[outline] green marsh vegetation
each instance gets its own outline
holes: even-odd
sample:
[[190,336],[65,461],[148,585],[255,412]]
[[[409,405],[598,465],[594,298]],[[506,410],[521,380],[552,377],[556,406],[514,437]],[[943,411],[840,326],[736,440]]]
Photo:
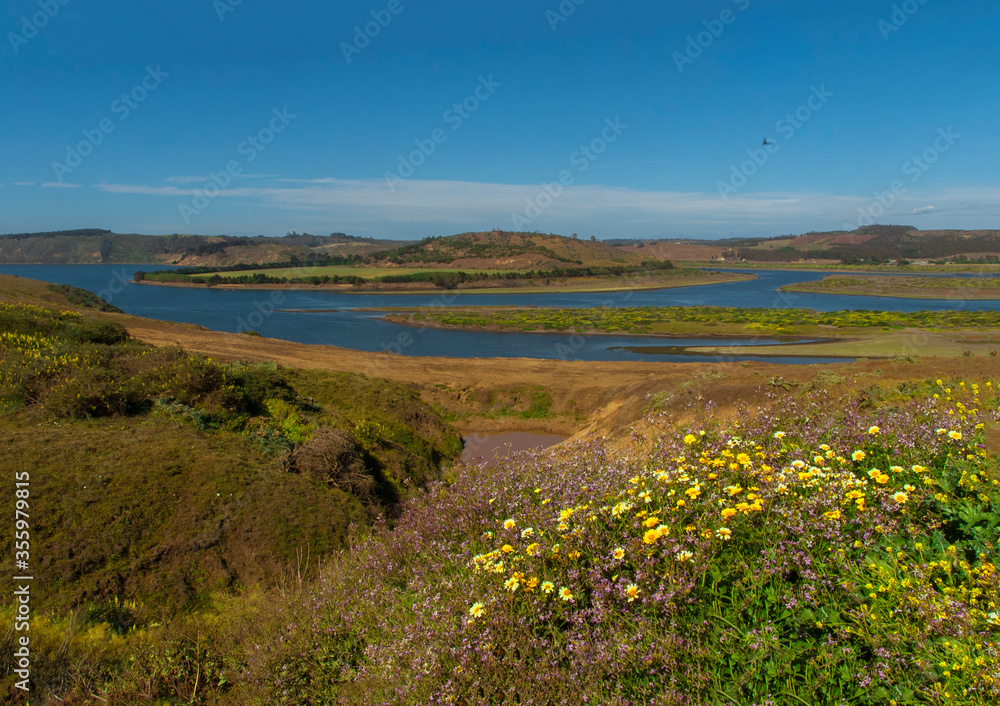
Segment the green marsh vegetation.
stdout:
[[836,275],[826,277],[819,281],[794,284],[782,287],[783,291],[894,297],[940,299],[1000,299],[1000,279],[989,277],[921,277],[905,276],[883,277],[872,276],[858,277]]
[[1000,312],[982,311],[919,312],[848,311],[820,312],[804,309],[760,309],[706,307],[650,307],[571,309],[539,307],[474,307],[447,309],[416,309],[393,312],[386,317],[390,320],[408,324],[518,331],[572,331],[582,333],[618,333],[696,335],[730,335],[766,333],[784,335],[837,335],[875,330],[985,328],[1000,327]]

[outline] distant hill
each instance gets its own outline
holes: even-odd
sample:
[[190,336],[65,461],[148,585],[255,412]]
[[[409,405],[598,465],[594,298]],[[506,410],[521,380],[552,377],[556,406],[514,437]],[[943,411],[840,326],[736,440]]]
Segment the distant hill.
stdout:
[[530,270],[569,267],[606,267],[639,265],[654,258],[621,250],[601,241],[576,239],[557,235],[533,233],[490,231],[426,239],[417,243],[372,255],[372,260],[379,260],[388,265],[445,266],[457,268],[482,269]]
[[155,235],[121,234],[102,229],[82,229],[67,231],[0,235],[0,264],[169,264],[189,266],[227,266],[242,264],[299,261],[307,262],[328,257],[364,257],[373,252],[399,246],[407,242],[363,238],[337,233],[326,236],[293,233],[279,238],[261,236],[251,237],[189,235]]
[[726,249],[715,241],[693,240],[692,239],[676,240],[671,240],[623,242],[618,248],[624,252],[634,253],[663,260],[678,261],[710,261],[722,259]]
[[685,261],[722,259],[761,262],[789,262],[809,260],[828,260],[852,264],[860,262],[885,262],[891,260],[973,260],[1000,261],[1000,230],[984,230],[972,231],[950,230],[921,231],[912,226],[872,225],[849,231],[812,232],[800,235],[788,235],[771,238],[740,238],[720,240],[640,241],[618,246],[621,251],[649,254],[659,258]]
[[749,260],[785,260],[820,259],[837,260],[849,264],[861,261],[870,262],[882,262],[890,260],[987,259],[1000,257],[1000,230],[967,231],[951,230],[921,231],[911,226],[874,225],[860,228],[854,231],[838,231],[807,234],[776,239],[734,243],[728,251],[730,257]]
[[770,238],[731,238],[719,240],[677,239],[645,239],[585,240],[550,234],[496,231],[475,232],[411,241],[365,238],[338,233],[322,236],[293,232],[283,237],[119,234],[102,229],[0,235],[0,264],[155,264],[242,270],[243,265],[287,266],[362,263],[378,267],[421,266],[476,270],[539,270],[588,267],[629,267],[652,261],[710,261],[789,262],[809,260],[839,261],[845,263],[953,259],[1000,261],[1000,230],[944,230],[922,231],[911,226],[873,225],[850,231],[814,232]]

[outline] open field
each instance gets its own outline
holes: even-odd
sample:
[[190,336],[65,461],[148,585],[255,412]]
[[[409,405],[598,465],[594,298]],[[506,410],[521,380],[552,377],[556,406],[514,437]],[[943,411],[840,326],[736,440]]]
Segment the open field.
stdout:
[[861,277],[834,275],[815,282],[808,282],[788,285],[781,287],[781,291],[834,294],[927,299],[948,299],[961,300],[1000,299],[1000,278],[985,278],[893,277]]

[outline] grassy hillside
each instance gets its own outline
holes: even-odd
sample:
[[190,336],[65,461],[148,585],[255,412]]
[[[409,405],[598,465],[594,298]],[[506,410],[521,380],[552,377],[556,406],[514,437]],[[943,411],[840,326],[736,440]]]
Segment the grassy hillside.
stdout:
[[[217,601],[301,579],[333,552],[346,546],[352,531],[396,518],[402,501],[439,476],[441,465],[461,450],[460,438],[406,386],[355,374],[292,370],[266,363],[225,363],[177,349],[151,347],[132,340],[121,325],[102,316],[96,304],[90,311],[67,306],[78,293],[3,276],[0,301],[0,470],[8,479],[28,471],[31,491],[23,503],[30,517],[30,571],[35,579],[32,609],[58,622],[63,641],[75,634],[114,636],[196,615]],[[35,651],[38,683],[58,684],[76,668],[58,655]],[[9,531],[0,541],[0,548],[12,557],[14,537]],[[12,617],[8,600],[0,603],[1,625]],[[7,493],[0,505],[13,518],[13,493]],[[7,696],[13,678],[5,664],[2,691]]]

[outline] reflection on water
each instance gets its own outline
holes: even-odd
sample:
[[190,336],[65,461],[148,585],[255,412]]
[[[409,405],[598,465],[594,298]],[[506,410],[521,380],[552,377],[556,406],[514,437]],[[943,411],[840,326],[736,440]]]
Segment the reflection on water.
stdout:
[[488,467],[494,464],[496,458],[508,458],[513,452],[548,448],[566,440],[566,436],[529,432],[508,432],[506,433],[474,433],[463,437],[464,448],[459,461],[463,463],[485,462]]

